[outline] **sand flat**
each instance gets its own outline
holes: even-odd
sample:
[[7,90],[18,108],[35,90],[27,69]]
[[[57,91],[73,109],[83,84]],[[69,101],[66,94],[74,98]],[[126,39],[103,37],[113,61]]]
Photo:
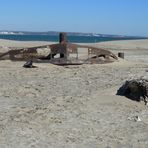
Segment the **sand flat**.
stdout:
[[[101,44],[104,48],[110,48],[114,52],[125,51],[125,60],[120,59],[116,62],[108,64],[69,66],[62,67],[50,64],[34,63],[38,68],[30,69],[26,69],[21,66],[25,63],[23,62],[13,62],[8,60],[0,61],[0,81],[1,85],[0,90],[0,147],[7,147],[24,148],[28,147],[43,148],[52,147],[57,148],[61,147],[65,148],[74,147],[86,148],[107,147],[124,147],[128,148],[132,147],[137,148],[148,148],[148,109],[143,102],[139,103],[120,96],[115,95],[118,89],[127,79],[143,77],[148,78],[148,64],[146,61],[148,55],[146,47],[148,44],[148,40],[138,40],[140,41],[130,41],[108,42],[94,44],[93,46],[97,46]],[[36,45],[40,44],[44,45],[44,42],[36,44],[36,42],[25,43],[19,42],[12,43],[5,41],[5,44],[1,39],[0,46],[4,46],[9,47],[13,45],[19,47]],[[133,119],[137,116],[140,116],[141,122],[137,122]],[[128,42],[125,47],[125,42]],[[116,49],[118,45],[120,48]],[[135,46],[139,48],[134,49]],[[139,45],[135,45],[136,42]]]

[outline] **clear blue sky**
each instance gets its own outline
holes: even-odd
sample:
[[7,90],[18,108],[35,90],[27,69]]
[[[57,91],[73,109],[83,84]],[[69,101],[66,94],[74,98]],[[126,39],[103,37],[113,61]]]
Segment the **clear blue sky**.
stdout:
[[148,36],[148,0],[0,0],[0,30],[10,30],[33,31],[60,31],[81,32],[88,32],[110,34],[133,35]]

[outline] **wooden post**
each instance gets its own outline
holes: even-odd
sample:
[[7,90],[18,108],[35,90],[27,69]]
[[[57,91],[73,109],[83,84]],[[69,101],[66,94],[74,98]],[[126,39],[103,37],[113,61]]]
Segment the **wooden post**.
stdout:
[[118,55],[118,57],[122,58],[123,60],[124,58],[124,53],[123,52],[119,52]]

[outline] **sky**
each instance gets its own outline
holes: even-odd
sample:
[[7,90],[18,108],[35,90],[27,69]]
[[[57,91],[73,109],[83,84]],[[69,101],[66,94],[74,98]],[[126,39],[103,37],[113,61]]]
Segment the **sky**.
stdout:
[[89,33],[87,32],[106,34],[126,35],[141,36],[148,36],[148,0],[0,0],[0,30],[26,31],[54,31],[77,32],[83,32]]

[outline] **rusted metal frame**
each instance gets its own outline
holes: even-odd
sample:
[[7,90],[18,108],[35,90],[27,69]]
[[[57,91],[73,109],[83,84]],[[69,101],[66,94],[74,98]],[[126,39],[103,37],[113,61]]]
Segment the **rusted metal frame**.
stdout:
[[71,44],[67,43],[67,52],[68,56],[70,54],[76,54],[76,58],[78,61],[78,49],[76,44]]
[[97,53],[96,49],[91,47],[88,47],[88,59],[90,59],[90,55],[94,55],[92,54],[96,55]]
[[[66,63],[68,62],[68,58],[69,54],[77,53],[77,57],[76,57],[78,60],[78,48],[87,48],[88,50],[88,59],[92,59],[89,57],[92,53],[93,54],[97,57],[96,58],[100,56],[104,56],[106,60],[106,62],[108,62],[110,61],[106,58],[108,57],[112,57],[117,60],[118,58],[111,52],[110,51],[98,48],[85,45],[71,44],[67,42],[67,39],[65,34],[61,33],[60,36],[60,43],[58,44],[47,45],[34,47],[30,47],[25,49],[26,48],[16,50],[12,50],[8,52],[3,54],[4,55],[0,55],[0,57],[4,56],[8,54],[10,55],[10,59],[13,60],[23,60],[29,58],[41,59],[37,56],[36,58],[37,53],[37,49],[40,48],[50,48],[51,51],[49,55],[44,59],[49,59],[49,60],[52,64],[52,60],[54,56],[55,55],[59,53],[61,55],[65,55],[61,58],[59,58],[59,65],[63,60],[61,59],[64,59]],[[22,57],[20,58],[14,56],[18,55],[20,55],[18,54],[22,54]],[[97,58],[96,61],[94,60],[95,63],[97,63]],[[99,62],[101,62],[100,60]],[[85,61],[84,62],[85,64]]]
[[50,44],[51,54],[50,52],[51,60],[52,60],[54,55],[58,54],[62,55],[61,54],[65,56],[61,58],[65,58],[63,59],[67,60],[67,52],[66,48],[67,50],[66,44],[52,44],[51,46]]

